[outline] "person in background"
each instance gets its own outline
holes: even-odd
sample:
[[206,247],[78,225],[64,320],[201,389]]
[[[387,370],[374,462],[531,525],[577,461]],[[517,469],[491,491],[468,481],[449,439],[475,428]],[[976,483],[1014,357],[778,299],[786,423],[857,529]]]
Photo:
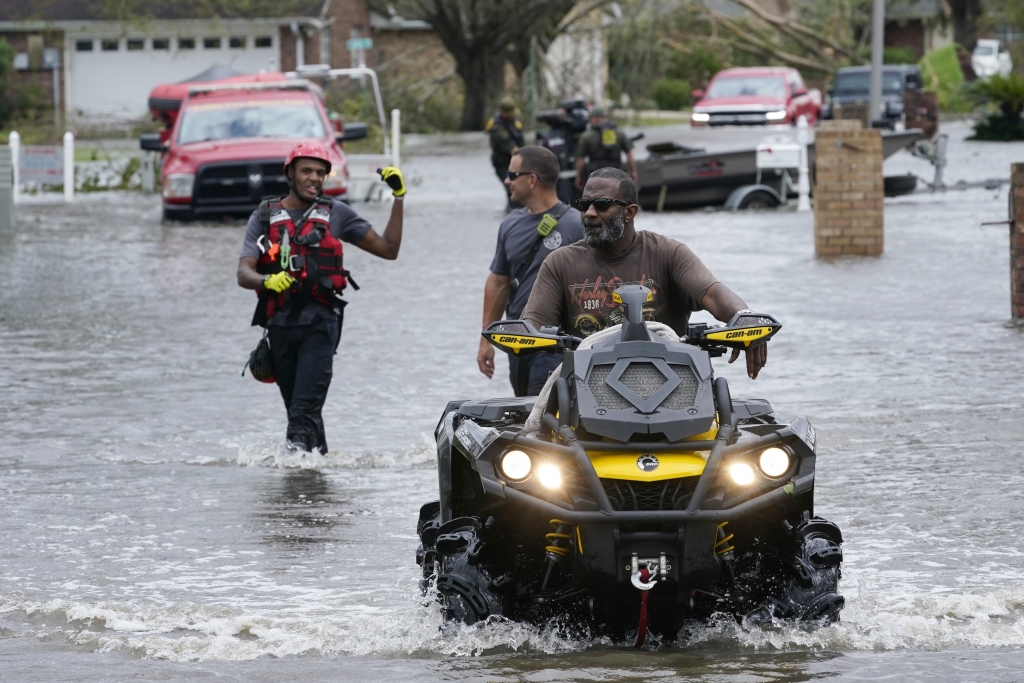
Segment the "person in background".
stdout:
[[[502,318],[503,312],[509,320],[520,318],[542,263],[553,251],[582,239],[580,212],[557,200],[556,189],[560,168],[557,158],[552,152],[542,147],[528,146],[517,150],[512,156],[505,181],[513,201],[524,206],[509,213],[499,227],[496,251],[484,289],[483,328]],[[510,378],[515,396],[538,395],[549,374],[561,361],[561,355],[556,353],[541,353],[519,357],[510,357]],[[481,337],[477,360],[480,371],[490,379],[494,372],[494,347]]]
[[[582,191],[589,175],[598,169],[608,167],[627,170],[633,181],[637,180],[637,171],[632,142],[628,136],[617,128],[616,124],[607,119],[606,110],[602,107],[594,107],[591,112],[590,129],[579,138],[576,150],[576,188]],[[622,159],[624,154],[626,163]]]
[[496,174],[506,190],[507,198],[506,212],[519,208],[520,204],[515,203],[505,182],[512,156],[517,150],[525,146],[521,123],[517,117],[517,108],[514,102],[509,98],[504,98],[500,104],[499,111],[490,119],[485,128],[488,133],[492,151],[491,160]]
[[322,412],[333,374],[333,357],[339,342],[345,302],[340,293],[352,280],[342,261],[343,241],[389,261],[397,258],[402,240],[405,187],[400,170],[390,166],[379,171],[396,198],[383,234],[379,234],[347,204],[322,195],[323,183],[332,166],[329,154],[321,144],[305,141],[295,146],[287,158],[284,168],[290,192],[283,198],[264,201],[249,218],[237,270],[238,286],[257,291],[258,301],[252,324],[266,327],[273,363],[273,373],[287,411],[286,446],[291,450],[328,452]]

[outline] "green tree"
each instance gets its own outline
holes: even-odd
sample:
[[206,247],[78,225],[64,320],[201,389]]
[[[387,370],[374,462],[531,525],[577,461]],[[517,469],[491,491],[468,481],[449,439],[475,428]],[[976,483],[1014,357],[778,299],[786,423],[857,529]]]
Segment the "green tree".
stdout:
[[5,39],[0,38],[0,127],[4,126],[10,117],[12,109],[12,107],[8,99],[7,88],[7,80],[11,71],[14,55],[14,50]]

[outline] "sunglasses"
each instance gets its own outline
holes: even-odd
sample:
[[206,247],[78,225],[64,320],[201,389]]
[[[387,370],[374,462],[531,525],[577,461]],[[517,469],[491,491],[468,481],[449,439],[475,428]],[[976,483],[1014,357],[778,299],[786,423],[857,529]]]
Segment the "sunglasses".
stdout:
[[581,213],[586,213],[592,204],[598,212],[604,212],[608,210],[613,203],[624,206],[629,206],[630,202],[617,199],[604,198],[588,199],[582,198],[576,201],[576,206]]
[[519,177],[525,175],[535,175],[530,172],[521,171],[517,172],[509,170],[507,173],[507,178],[511,181],[513,181]]

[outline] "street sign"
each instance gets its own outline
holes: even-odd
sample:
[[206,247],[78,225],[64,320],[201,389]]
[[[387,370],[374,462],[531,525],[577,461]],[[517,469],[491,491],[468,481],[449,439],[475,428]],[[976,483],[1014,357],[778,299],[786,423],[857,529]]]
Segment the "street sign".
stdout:
[[347,47],[349,51],[364,50],[372,49],[373,45],[373,38],[365,37],[363,38],[351,38],[347,40]]
[[20,152],[19,177],[21,182],[36,182],[55,185],[63,183],[64,177],[64,154],[62,146],[22,146]]

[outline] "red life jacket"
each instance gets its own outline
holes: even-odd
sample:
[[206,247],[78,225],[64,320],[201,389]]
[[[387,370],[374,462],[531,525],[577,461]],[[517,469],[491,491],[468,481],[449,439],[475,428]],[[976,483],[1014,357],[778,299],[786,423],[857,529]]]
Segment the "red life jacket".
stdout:
[[272,274],[287,270],[296,281],[290,290],[280,293],[262,289],[256,291],[259,299],[252,324],[263,326],[291,300],[293,306],[287,319],[293,323],[311,298],[340,313],[346,302],[340,298],[340,292],[347,286],[349,272],[343,268],[343,244],[329,232],[329,223],[331,206],[329,202],[316,202],[305,220],[297,227],[287,210],[282,207],[280,200],[266,200],[259,206],[259,216],[266,229],[263,238],[258,243],[262,252],[255,269],[261,274]]

